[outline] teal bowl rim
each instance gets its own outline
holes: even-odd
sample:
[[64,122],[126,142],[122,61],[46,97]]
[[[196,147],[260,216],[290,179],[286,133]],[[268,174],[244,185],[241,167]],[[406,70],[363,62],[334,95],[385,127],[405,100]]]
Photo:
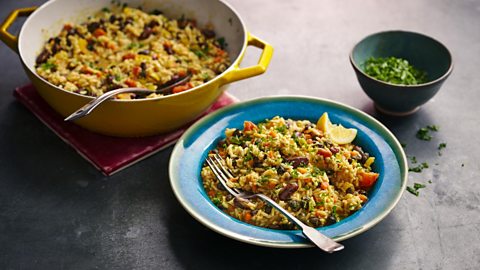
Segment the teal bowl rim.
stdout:
[[[179,172],[176,171],[175,166],[181,158],[183,144],[187,139],[213,119],[227,114],[232,111],[253,105],[260,104],[271,101],[287,101],[312,102],[321,105],[333,106],[336,109],[341,109],[346,114],[352,114],[364,123],[369,127],[374,127],[381,133],[381,137],[388,145],[391,149],[397,160],[399,169],[401,186],[395,194],[395,197],[389,200],[389,205],[382,211],[375,215],[375,217],[356,230],[350,231],[348,233],[336,235],[332,237],[335,241],[342,241],[355,236],[368,230],[385,218],[393,209],[398,203],[406,187],[408,177],[407,160],[406,155],[400,143],[390,130],[377,120],[362,111],[347,105],[327,99],[296,95],[282,95],[278,96],[264,97],[241,102],[225,107],[206,116],[191,126],[182,136],[175,145],[170,158],[169,169],[170,184],[177,199],[185,210],[198,221],[207,227],[220,234],[239,241],[260,246],[279,248],[299,248],[314,247],[308,242],[277,242],[261,241],[251,236],[247,236],[239,233],[235,233],[220,227],[215,222],[203,217],[190,207],[184,199],[177,185],[177,179],[180,179]],[[250,225],[255,228],[264,229],[256,226]],[[287,232],[298,232],[295,230]]]
[[[381,84],[384,84],[390,86],[402,88],[418,88],[426,86],[435,84],[444,80],[450,75],[453,70],[453,65],[454,67],[452,55],[449,49],[442,43],[436,39],[427,35],[420,33],[411,31],[399,30],[389,30],[387,31],[383,31],[371,34],[365,37],[355,44],[350,52],[349,57],[350,62],[356,71],[368,78]],[[395,84],[379,80],[365,73],[357,64],[353,59],[353,53],[358,45],[365,40],[373,36],[384,34],[387,33],[406,33],[413,34],[425,37],[441,45],[446,51],[448,55],[450,64],[448,70],[440,77],[434,80],[425,83],[414,85],[403,85]]]

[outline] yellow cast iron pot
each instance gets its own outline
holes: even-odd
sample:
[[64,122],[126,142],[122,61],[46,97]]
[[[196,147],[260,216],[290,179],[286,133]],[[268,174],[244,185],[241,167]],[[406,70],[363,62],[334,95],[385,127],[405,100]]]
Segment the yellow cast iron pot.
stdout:
[[[218,37],[224,37],[228,44],[227,49],[233,64],[224,72],[205,84],[180,93],[152,99],[126,100],[111,100],[106,102],[89,115],[76,121],[78,125],[95,132],[108,135],[126,137],[146,136],[171,131],[180,127],[193,120],[210,107],[226,88],[226,84],[258,75],[265,72],[272,57],[273,49],[270,45],[258,38],[248,33],[240,17],[228,4],[217,0],[134,0],[125,2],[130,6],[135,7],[141,6],[145,11],[159,9],[170,18],[179,18],[183,15],[188,18],[196,19],[199,26],[212,25]],[[70,22],[79,23],[102,8],[112,6],[112,0],[86,0],[82,1],[62,0],[52,0],[37,8],[33,7],[14,10],[7,18],[0,27],[0,39],[20,56],[24,69],[41,96],[46,100],[48,104],[64,117],[69,115],[93,98],[64,90],[48,82],[35,73],[35,59],[47,39],[58,34],[65,23]],[[257,65],[244,68],[238,67],[248,46],[254,46],[263,50]],[[28,16],[17,38],[8,31],[8,27],[20,16]]]

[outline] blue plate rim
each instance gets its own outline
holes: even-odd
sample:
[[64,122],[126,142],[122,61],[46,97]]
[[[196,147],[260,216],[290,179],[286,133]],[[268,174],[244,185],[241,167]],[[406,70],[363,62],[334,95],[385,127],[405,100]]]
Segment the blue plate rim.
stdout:
[[309,243],[287,242],[273,242],[265,241],[246,236],[242,234],[236,233],[220,227],[210,220],[201,216],[186,203],[176,185],[179,176],[175,169],[175,164],[179,159],[181,152],[182,143],[200,127],[208,123],[211,119],[223,114],[228,115],[229,112],[240,108],[262,103],[273,100],[278,101],[299,101],[312,102],[330,105],[339,108],[346,109],[346,113],[354,114],[362,120],[377,127],[382,133],[388,136],[388,141],[382,136],[394,153],[400,169],[401,175],[400,180],[402,184],[394,199],[390,201],[390,205],[373,219],[357,230],[341,235],[333,237],[334,241],[343,241],[366,231],[373,227],[387,216],[398,203],[406,188],[408,176],[407,161],[406,155],[399,141],[389,129],[376,119],[364,112],[358,109],[340,102],[334,101],[329,99],[300,95],[276,95],[272,96],[256,98],[236,103],[220,109],[206,116],[199,120],[186,130],[176,143],[171,155],[169,165],[169,172],[170,184],[175,196],[185,210],[198,221],[207,227],[220,234],[239,241],[260,246],[280,248],[299,248],[314,247]]

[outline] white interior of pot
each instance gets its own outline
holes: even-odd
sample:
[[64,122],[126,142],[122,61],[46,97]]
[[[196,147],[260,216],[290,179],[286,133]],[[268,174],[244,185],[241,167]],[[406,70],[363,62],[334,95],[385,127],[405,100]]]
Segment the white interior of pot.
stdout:
[[[245,29],[242,22],[235,12],[228,7],[225,3],[216,0],[133,0],[131,1],[121,1],[121,3],[125,2],[131,7],[142,7],[144,11],[148,12],[157,9],[163,12],[165,16],[171,19],[178,19],[183,15],[189,19],[196,19],[198,28],[203,28],[208,25],[213,25],[213,29],[216,33],[217,38],[224,37],[227,44],[226,50],[229,54],[232,62],[236,61],[240,54],[245,41]],[[87,0],[67,1],[53,0],[45,4],[31,15],[24,24],[19,36],[19,52],[21,57],[28,68],[34,73],[35,60],[45,42],[51,37],[58,35],[64,24],[69,22],[74,23],[80,23],[86,20],[86,18],[105,7],[110,7],[113,5],[111,0]]]

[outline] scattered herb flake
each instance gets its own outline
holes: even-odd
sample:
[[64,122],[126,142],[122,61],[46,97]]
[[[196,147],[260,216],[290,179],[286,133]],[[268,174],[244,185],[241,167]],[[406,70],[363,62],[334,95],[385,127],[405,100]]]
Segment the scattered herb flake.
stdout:
[[438,150],[440,150],[447,147],[445,146],[448,144],[444,143],[440,143],[438,147]]
[[413,187],[407,186],[406,189],[407,191],[416,196],[420,195],[419,194],[418,190],[414,189]]
[[405,143],[401,143],[402,148],[406,148],[407,146],[407,144]]
[[427,187],[426,186],[426,185],[419,183],[414,183],[414,189],[418,190],[419,189]]
[[417,138],[422,140],[429,141],[433,138],[432,137],[429,133],[429,129],[425,128],[421,128],[417,131],[416,136]]
[[[419,194],[419,189],[425,188],[427,186],[424,184],[418,183],[414,183],[413,187],[409,186],[406,187],[406,190],[413,194],[413,195],[418,196]],[[431,182],[430,180],[429,182]]]
[[435,125],[428,125],[427,127],[429,130],[437,132],[439,130],[439,126]]
[[423,169],[428,168],[429,168],[429,167],[428,163],[424,162],[419,165],[418,166],[409,168],[409,171],[418,173],[422,172]]

